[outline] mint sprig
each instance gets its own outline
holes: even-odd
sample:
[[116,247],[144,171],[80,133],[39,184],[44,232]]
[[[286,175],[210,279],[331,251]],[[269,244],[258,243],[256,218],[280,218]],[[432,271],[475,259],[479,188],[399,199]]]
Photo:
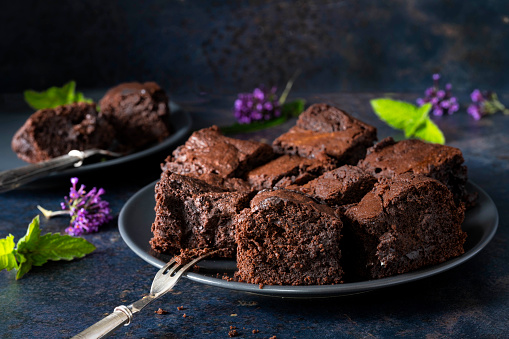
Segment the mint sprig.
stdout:
[[16,279],[20,279],[34,266],[41,266],[50,260],[56,261],[61,260],[71,260],[75,258],[80,258],[90,253],[95,250],[95,246],[83,238],[72,237],[68,235],[64,235],[48,233],[41,236],[41,231],[39,225],[39,216],[36,216],[29,225],[26,234],[19,240],[15,247],[14,236],[10,235],[3,239],[0,239],[0,270],[5,269],[9,271],[13,269],[17,270]]
[[378,99],[374,99],[370,101],[372,107],[376,115],[383,121],[393,128],[403,130],[406,138],[416,138],[433,143],[444,144],[445,138],[442,132],[436,124],[430,119],[429,114],[432,107],[431,103],[427,103],[419,107],[406,102],[383,98]]
[[76,92],[76,81],[71,81],[60,87],[52,87],[44,91],[40,92],[29,90],[24,91],[24,98],[28,105],[36,110],[48,108],[52,108],[63,105],[79,102],[86,102],[90,103],[94,100],[85,97],[82,92]]

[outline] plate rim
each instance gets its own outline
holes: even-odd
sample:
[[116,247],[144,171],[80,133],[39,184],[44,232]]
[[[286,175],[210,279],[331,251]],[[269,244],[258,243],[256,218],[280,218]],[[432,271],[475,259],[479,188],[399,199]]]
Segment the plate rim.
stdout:
[[[487,208],[492,208],[494,212],[493,222],[475,245],[463,254],[439,264],[413,271],[385,278],[333,285],[301,285],[297,286],[283,285],[266,285],[261,288],[257,284],[229,281],[194,272],[189,272],[184,275],[187,279],[206,285],[255,294],[288,298],[315,298],[356,294],[419,280],[436,275],[462,264],[477,255],[493,238],[498,228],[499,222],[499,213],[493,200],[485,191],[472,181],[467,181],[467,188],[469,184],[487,203]],[[146,262],[158,268],[162,267],[166,263],[162,260],[155,257],[141,248],[130,237],[127,232],[125,218],[130,206],[134,204],[151,190],[152,192],[158,179],[140,189],[125,203],[120,212],[118,222],[119,231],[123,240],[133,252]]]

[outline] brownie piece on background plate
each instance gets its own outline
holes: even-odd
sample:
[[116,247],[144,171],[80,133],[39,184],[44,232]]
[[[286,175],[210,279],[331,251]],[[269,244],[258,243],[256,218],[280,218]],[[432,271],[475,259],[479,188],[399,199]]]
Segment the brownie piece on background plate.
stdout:
[[94,148],[107,149],[112,145],[115,134],[114,128],[98,114],[95,103],[80,102],[37,111],[29,117],[22,127],[15,134],[11,143],[12,148],[19,158],[27,162],[36,163],[66,154],[72,150],[85,150]]
[[120,84],[108,90],[104,96],[100,101],[100,114],[112,124],[116,131],[116,138],[121,150],[129,151],[146,146],[152,143],[160,142],[167,138],[171,133],[171,128],[169,120],[170,113],[168,97],[163,89],[154,82],[147,82],[143,83],[133,82]]
[[276,152],[282,154],[295,154],[303,157],[312,158],[316,158],[322,153],[335,159],[338,166],[346,164],[354,165],[365,156],[367,148],[373,145],[376,139],[376,128],[354,118],[347,113],[335,107],[330,106],[326,104],[314,104],[301,114],[294,127],[274,140],[273,145]]
[[343,271],[341,265],[341,250],[339,246],[341,237],[342,223],[332,208],[315,202],[310,198],[300,193],[283,189],[261,191],[252,199],[249,209],[245,209],[233,220],[236,227],[235,239],[237,243],[237,264],[238,270],[235,275],[236,279],[243,282],[265,285],[312,285],[341,283]]
[[372,191],[365,195],[360,202],[349,207],[344,213],[344,239],[342,246],[345,269],[349,274],[349,278],[356,276],[362,279],[377,279],[407,272],[423,267],[440,263],[464,253],[463,245],[467,235],[460,229],[464,218],[464,207],[456,205],[449,189],[439,181],[425,176],[406,173],[393,178],[381,178]]

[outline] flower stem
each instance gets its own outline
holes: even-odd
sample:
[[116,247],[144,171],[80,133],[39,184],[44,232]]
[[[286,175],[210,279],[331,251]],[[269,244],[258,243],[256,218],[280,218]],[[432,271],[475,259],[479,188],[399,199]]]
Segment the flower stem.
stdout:
[[68,216],[69,215],[69,211],[68,210],[54,211],[47,210],[42,207],[39,204],[37,207],[43,214],[48,219],[55,216],[66,215]]
[[287,83],[285,88],[279,99],[279,103],[282,105],[284,104],[290,92],[293,85],[293,84],[300,73],[301,71],[302,70],[298,69]]

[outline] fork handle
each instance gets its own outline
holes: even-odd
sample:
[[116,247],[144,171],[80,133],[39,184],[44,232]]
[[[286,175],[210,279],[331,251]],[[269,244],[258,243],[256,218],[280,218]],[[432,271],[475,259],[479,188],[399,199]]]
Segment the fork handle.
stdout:
[[132,314],[130,310],[125,306],[120,306],[115,308],[114,312],[109,315],[70,339],[87,339],[104,338],[123,325],[128,326],[132,319]]
[[48,176],[51,172],[64,169],[73,166],[79,166],[84,159],[89,155],[83,152],[74,150],[65,155],[59,156],[50,160],[13,169],[1,172],[0,173],[0,192],[2,192],[10,190],[41,177]]

